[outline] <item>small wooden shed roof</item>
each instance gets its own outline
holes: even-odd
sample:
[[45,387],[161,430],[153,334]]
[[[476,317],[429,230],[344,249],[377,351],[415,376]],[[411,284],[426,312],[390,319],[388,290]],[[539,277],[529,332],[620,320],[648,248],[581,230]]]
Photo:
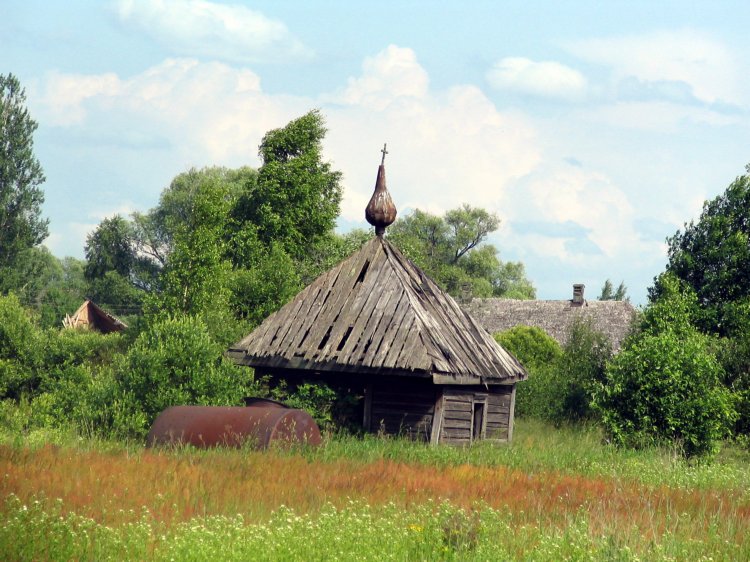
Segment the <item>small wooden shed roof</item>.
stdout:
[[92,301],[87,299],[81,305],[72,316],[66,315],[63,321],[63,326],[67,328],[78,328],[82,327],[96,330],[102,333],[108,333],[121,331],[127,328],[127,325],[113,315],[105,311]]
[[317,279],[288,304],[267,319],[248,336],[230,348],[229,354],[238,363],[254,367],[356,373],[395,374],[429,377],[440,384],[469,384],[511,382],[527,378],[526,372],[517,359],[506,351],[446,293],[384,238],[377,236],[364,245],[362,249]]

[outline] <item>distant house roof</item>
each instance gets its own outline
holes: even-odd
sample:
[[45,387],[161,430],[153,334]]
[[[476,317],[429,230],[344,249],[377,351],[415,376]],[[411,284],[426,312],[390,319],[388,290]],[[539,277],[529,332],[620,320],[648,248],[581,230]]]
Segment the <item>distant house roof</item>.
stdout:
[[229,349],[228,353],[237,363],[257,367],[335,372],[429,376],[437,383],[470,384],[523,380],[527,375],[521,364],[501,346],[447,294],[385,239],[378,235],[344,261],[318,278],[289,303],[265,320],[256,330]]
[[542,329],[562,345],[567,342],[568,334],[572,321],[577,318],[591,319],[593,328],[603,333],[610,339],[614,352],[619,351],[623,340],[628,334],[638,311],[627,301],[584,301],[581,287],[580,295],[574,294],[574,300],[522,300],[491,298],[485,299],[474,299],[463,306],[487,331],[494,334],[521,325],[534,326]]
[[77,310],[72,316],[67,315],[63,321],[63,326],[67,328],[89,328],[104,333],[108,333],[121,331],[127,328],[126,324],[114,316],[107,312],[90,300],[86,300]]

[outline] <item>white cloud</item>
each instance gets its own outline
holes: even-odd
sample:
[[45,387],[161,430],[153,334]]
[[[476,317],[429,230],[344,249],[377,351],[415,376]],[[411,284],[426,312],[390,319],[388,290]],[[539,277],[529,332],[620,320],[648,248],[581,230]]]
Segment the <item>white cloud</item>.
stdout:
[[335,156],[335,164],[345,171],[346,191],[341,214],[349,220],[360,220],[373,189],[381,145],[387,141],[390,153],[387,160],[388,182],[398,209],[417,208],[439,213],[465,202],[495,209],[503,198],[505,189],[513,179],[529,173],[540,160],[535,130],[523,116],[512,112],[501,112],[476,86],[456,86],[445,91],[430,91],[428,76],[411,49],[390,46],[364,62],[361,75],[350,79],[346,90],[326,98],[330,105],[324,108],[330,126],[326,144],[328,153]]
[[241,63],[311,57],[311,51],[289,32],[284,23],[268,18],[262,14],[238,4],[222,4],[200,0],[120,0],[116,7],[117,16],[123,23],[141,30],[169,48],[177,55],[208,58]]
[[724,43],[698,31],[687,29],[675,31],[663,31],[640,35],[582,40],[569,44],[569,50],[584,60],[611,67],[616,80],[632,77],[651,82],[673,81],[687,84],[696,98],[705,102],[721,102],[739,104],[747,102],[741,93],[740,87],[743,76],[731,51]]
[[366,58],[362,66],[363,72],[361,76],[349,79],[346,90],[334,98],[343,103],[368,107],[375,110],[382,110],[395,100],[423,100],[428,93],[429,81],[427,73],[419,64],[413,50],[390,45],[375,56]]
[[82,122],[85,118],[86,112],[84,105],[87,100],[99,96],[116,96],[121,89],[121,83],[117,75],[113,73],[94,75],[63,74],[54,71],[46,78],[46,91],[43,95],[43,103],[49,124],[66,126]]
[[493,88],[500,90],[507,90],[541,97],[560,98],[571,100],[580,99],[585,96],[587,89],[587,82],[585,77],[578,71],[557,62],[549,61],[538,62],[522,57],[507,57],[496,62],[486,75],[487,80]]
[[[135,76],[50,74],[39,90],[37,113],[44,122],[85,133],[84,137],[99,148],[103,138],[126,157],[137,157],[139,162],[121,162],[125,169],[157,159],[175,175],[190,166],[214,165],[257,165],[256,151],[263,134],[316,107],[321,107],[330,129],[324,147],[335,168],[344,170],[345,193],[341,214],[348,220],[361,220],[372,190],[383,141],[389,143],[388,178],[399,209],[420,208],[439,213],[465,202],[493,209],[501,208],[505,190],[514,179],[530,173],[540,160],[535,128],[522,114],[500,111],[477,87],[465,85],[431,92],[426,71],[419,64],[412,50],[391,46],[365,61],[360,75],[349,80],[346,88],[316,99],[266,94],[254,72],[235,69],[221,63],[201,63],[192,59],[169,59]],[[133,139],[145,139],[133,154]],[[164,142],[145,142],[152,137]]]
[[[502,234],[503,243],[510,247],[523,246],[525,252],[541,257],[558,259],[581,266],[593,263],[606,263],[614,260],[633,259],[644,261],[661,254],[661,246],[656,243],[642,241],[634,225],[636,212],[625,193],[604,174],[564,165],[559,167],[541,167],[525,182],[514,190],[514,197],[508,199],[507,213],[514,219],[508,223],[512,230],[513,224],[532,223],[541,227],[536,231],[511,230]],[[569,233],[562,232],[554,233],[555,225],[568,227]],[[592,254],[591,247],[599,250]]]
[[[523,255],[531,273],[533,264],[558,259],[575,268],[596,263],[605,268],[618,259],[638,260],[657,251],[641,242],[633,225],[637,213],[621,190],[606,175],[577,166],[552,167],[544,162],[574,154],[566,142],[558,155],[544,128],[520,112],[500,110],[476,85],[459,85],[443,90],[431,89],[428,75],[412,50],[391,46],[364,61],[361,72],[339,90],[312,99],[264,92],[257,74],[216,62],[204,63],[191,59],[169,59],[134,76],[50,74],[35,94],[35,113],[43,123],[54,123],[68,134],[79,133],[92,144],[82,150],[84,160],[105,153],[101,139],[107,139],[106,156],[113,166],[112,177],[140,193],[123,192],[121,198],[141,202],[146,191],[153,202],[169,178],[191,166],[216,165],[257,165],[257,148],[263,134],[318,106],[326,117],[329,130],[323,147],[334,168],[344,171],[342,216],[349,221],[361,221],[373,188],[383,142],[388,142],[387,172],[389,188],[400,212],[416,207],[439,214],[464,202],[497,212],[503,221],[500,233],[504,255]],[[529,232],[514,232],[514,225],[534,220],[554,224],[577,224],[590,241],[587,252],[570,243],[572,238]],[[97,211],[127,205],[112,198],[116,188],[107,186],[108,192],[92,187],[87,195],[81,194],[83,217],[93,213],[97,222],[107,213]],[[85,219],[78,223],[64,222],[66,245],[80,248],[96,222]],[[165,142],[143,142],[133,151],[134,139],[160,138]],[[54,232],[49,244],[60,250],[60,233]],[[593,245],[602,252],[592,258]]]
[[704,124],[714,126],[721,126],[733,124],[740,120],[740,116],[722,114],[707,108],[688,105],[682,105],[669,102],[654,101],[650,102],[619,102],[587,110],[579,113],[580,119],[594,122],[609,127],[618,127],[658,133],[676,133],[684,125]]
[[192,59],[170,59],[126,80],[110,74],[85,76],[54,73],[49,75],[39,94],[40,114],[45,122],[62,126],[74,124],[86,129],[92,138],[121,138],[123,146],[135,138],[165,137],[187,163],[219,163],[240,165],[255,157],[259,140],[264,132],[309,109],[311,102],[283,96],[271,97],[262,93],[258,76],[249,70],[233,68],[221,63],[201,63]]

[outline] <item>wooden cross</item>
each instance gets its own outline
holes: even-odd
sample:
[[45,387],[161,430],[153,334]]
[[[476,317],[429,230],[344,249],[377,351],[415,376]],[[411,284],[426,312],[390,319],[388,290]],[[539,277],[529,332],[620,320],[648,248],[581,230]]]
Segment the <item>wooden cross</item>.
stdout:
[[387,153],[388,155],[388,151],[386,150],[386,146],[387,146],[384,142],[384,146],[382,150],[381,151],[383,154],[381,162],[381,165],[384,165],[384,160]]

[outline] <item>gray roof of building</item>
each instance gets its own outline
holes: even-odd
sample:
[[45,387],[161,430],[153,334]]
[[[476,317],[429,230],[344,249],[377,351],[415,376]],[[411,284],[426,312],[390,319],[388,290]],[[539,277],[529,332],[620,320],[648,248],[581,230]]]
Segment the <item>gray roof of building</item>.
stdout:
[[541,328],[562,345],[566,344],[571,323],[577,318],[590,319],[593,328],[603,333],[610,339],[614,352],[619,351],[622,342],[629,333],[638,311],[628,301],[585,301],[581,304],[574,304],[572,300],[523,300],[492,298],[476,299],[462,305],[487,331],[493,334],[504,331],[519,325],[525,325]]

